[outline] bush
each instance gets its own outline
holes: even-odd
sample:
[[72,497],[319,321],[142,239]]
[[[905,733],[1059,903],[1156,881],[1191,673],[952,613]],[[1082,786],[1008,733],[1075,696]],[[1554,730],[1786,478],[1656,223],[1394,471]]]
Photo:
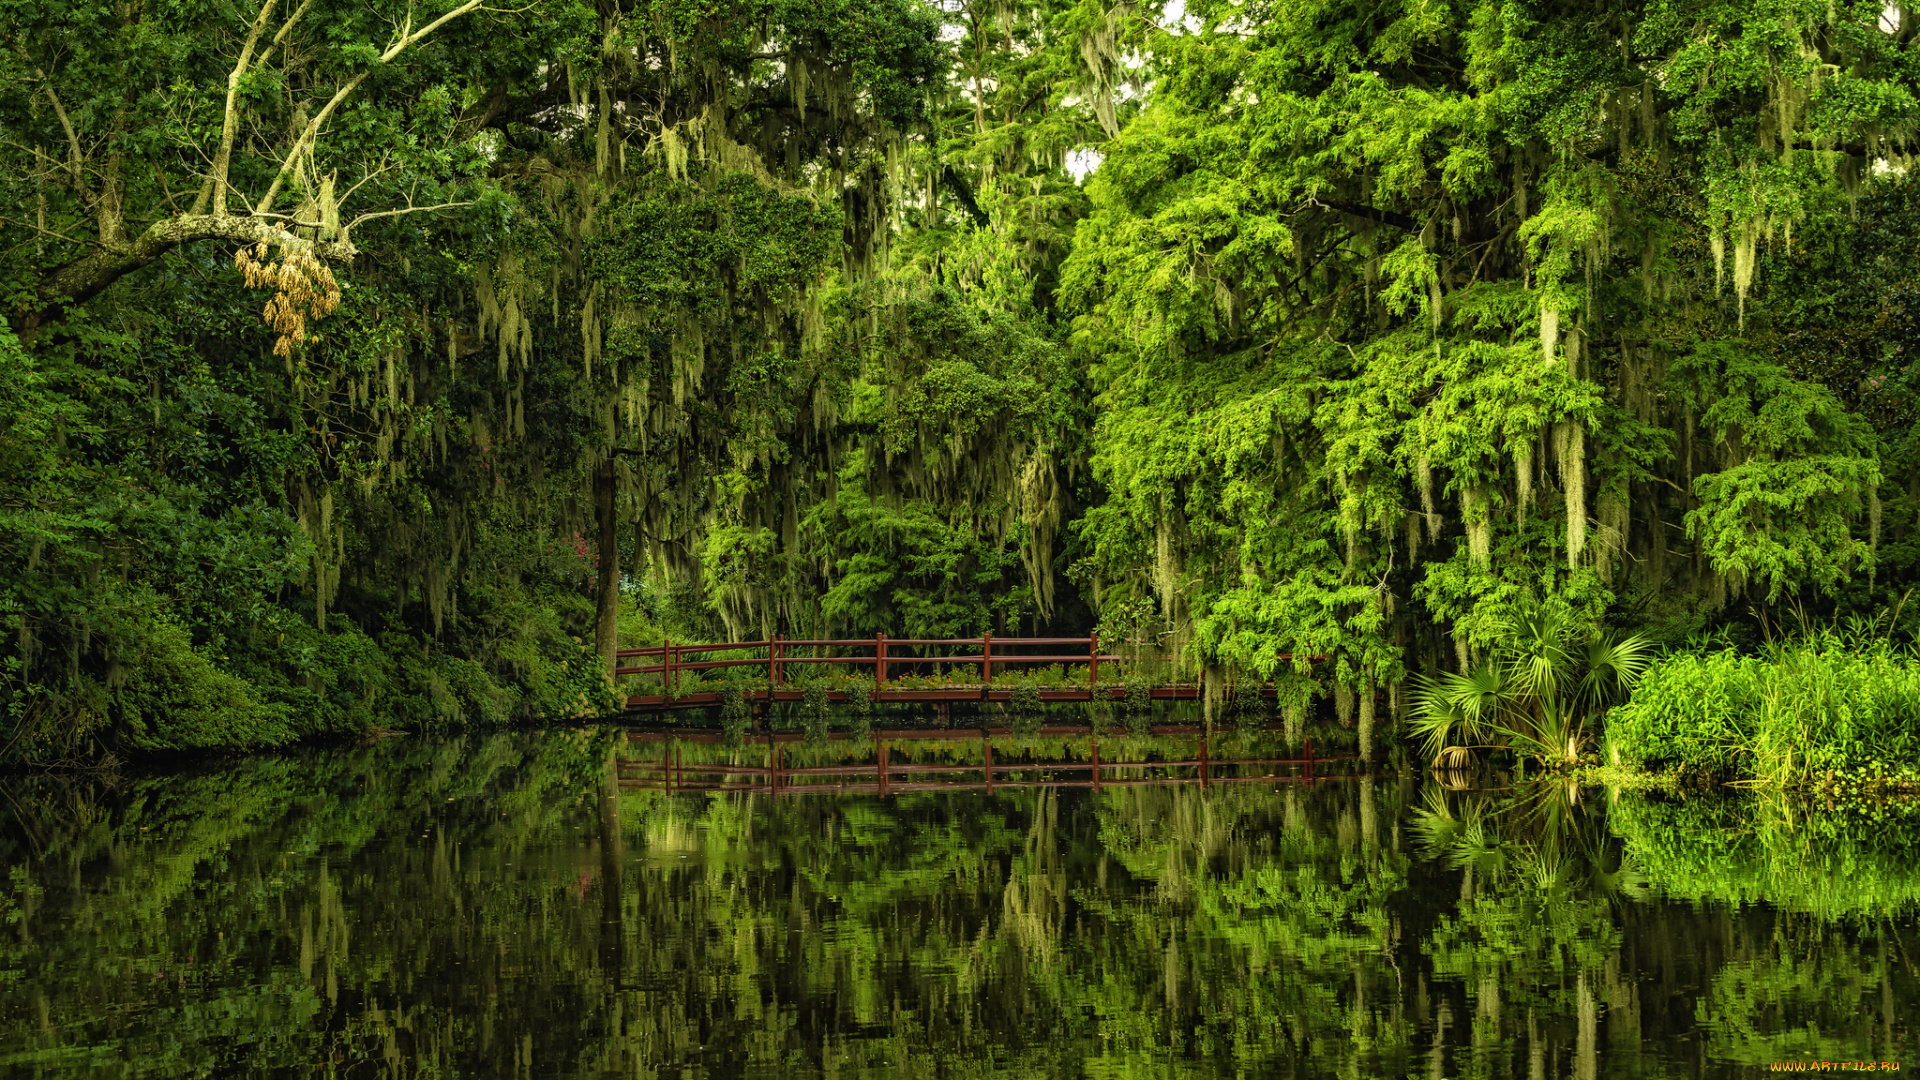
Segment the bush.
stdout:
[[1044,717],[1044,704],[1041,695],[1040,682],[1036,679],[1029,678],[1022,680],[1013,687],[1009,694],[1009,704],[1012,722],[1011,727],[1016,735],[1030,736],[1038,733]]
[[801,709],[805,744],[818,745],[825,742],[828,734],[831,714],[828,685],[824,679],[811,679],[803,685]]
[[873,708],[872,694],[874,690],[874,683],[868,679],[856,677],[849,682],[847,690],[847,701],[850,707],[850,735],[857,740],[864,740],[870,737]]
[[1823,776],[1828,772],[1920,757],[1920,732],[1912,722],[1920,713],[1920,664],[1911,653],[1882,640],[1848,645],[1827,634],[1774,646],[1761,656],[1740,656],[1730,650],[1672,655],[1653,663],[1629,702],[1613,710],[1607,721],[1612,743],[1625,758],[1652,766],[1673,765],[1718,776],[1787,784]]
[[1147,675],[1135,672],[1129,675],[1124,682],[1125,694],[1122,705],[1122,711],[1129,734],[1139,737],[1149,733],[1152,713],[1152,681]]
[[1241,677],[1233,688],[1233,693],[1228,706],[1228,714],[1236,729],[1242,733],[1253,733],[1263,730],[1269,718],[1269,704],[1264,694],[1264,684],[1251,676]]
[[1115,708],[1112,698],[1107,694],[1108,686],[1103,685],[1096,688],[1095,694],[1086,704],[1086,714],[1092,734],[1096,736],[1106,734],[1114,728]]
[[720,719],[726,746],[739,747],[744,741],[744,737],[751,723],[751,712],[745,698],[746,678],[736,676],[727,680],[722,686],[720,693],[721,699]]
[[164,621],[154,626],[146,646],[130,665],[124,681],[111,692],[111,714],[120,737],[132,748],[149,751],[213,748],[234,749],[279,746],[298,737],[292,710],[286,705],[263,700],[252,685],[194,648],[186,627]]

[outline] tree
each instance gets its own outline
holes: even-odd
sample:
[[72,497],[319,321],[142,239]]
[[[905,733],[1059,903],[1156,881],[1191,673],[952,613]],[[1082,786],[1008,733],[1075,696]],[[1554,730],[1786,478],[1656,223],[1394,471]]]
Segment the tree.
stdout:
[[[269,249],[283,264],[286,318],[303,322],[306,292],[332,283],[326,262],[352,259],[354,230],[378,219],[469,204],[454,196],[461,165],[475,166],[482,71],[457,66],[459,29],[472,42],[487,31],[460,25],[483,5],[467,0],[429,16],[408,5],[371,6],[265,0],[251,18],[234,26],[227,11],[149,10],[139,4],[13,5],[5,20],[10,62],[0,76],[15,88],[6,151],[17,188],[32,186],[41,252],[27,327],[33,329],[183,245],[212,240]],[[422,137],[452,124],[451,145],[422,147]]]
[[1875,444],[1830,395],[1743,344],[1791,322],[1790,300],[1768,292],[1768,270],[1851,228],[1847,209],[1873,168],[1897,168],[1916,87],[1905,58],[1915,26],[1873,5],[1769,4],[1360,6],[1332,0],[1303,6],[1189,3],[1186,23],[1150,32],[1154,94],[1108,149],[1062,282],[1100,394],[1092,459],[1111,496],[1078,523],[1106,580],[1157,595],[1169,629],[1202,657],[1265,673],[1280,655],[1333,654],[1315,673],[1369,722],[1375,690],[1409,666],[1469,668],[1495,644],[1508,606],[1542,587],[1593,623],[1632,607],[1662,615],[1832,586],[1873,561],[1865,518],[1882,479]]

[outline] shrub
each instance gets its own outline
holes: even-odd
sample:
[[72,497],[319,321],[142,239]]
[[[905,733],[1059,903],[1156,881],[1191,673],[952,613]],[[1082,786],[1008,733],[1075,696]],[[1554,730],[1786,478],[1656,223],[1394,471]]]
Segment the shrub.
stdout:
[[745,698],[746,679],[736,676],[727,680],[722,686],[720,715],[722,731],[727,746],[736,747],[743,743],[745,734],[751,722],[751,712]]
[[1492,654],[1466,672],[1415,679],[1413,731],[1424,738],[1427,758],[1438,761],[1456,738],[1468,739],[1468,749],[1504,746],[1558,769],[1579,764],[1592,742],[1588,724],[1602,716],[1635,686],[1645,670],[1649,648],[1644,638],[1580,634],[1581,621],[1572,609],[1549,600],[1524,599],[1504,616]]
[[111,712],[119,735],[129,746],[146,751],[209,748],[237,749],[284,745],[297,737],[291,708],[262,700],[252,685],[195,649],[185,626],[163,621],[153,627],[149,641],[129,667],[125,680],[111,692]]
[[827,682],[823,679],[811,679],[803,685],[801,709],[805,741],[807,745],[819,745],[825,741],[829,730],[831,711]]
[[1041,695],[1040,683],[1037,679],[1029,678],[1018,682],[1009,693],[1009,702],[1013,731],[1020,736],[1030,736],[1038,733],[1044,717],[1044,705]]
[[1649,765],[1674,765],[1715,775],[1786,784],[1824,776],[1827,772],[1920,758],[1920,732],[1912,723],[1920,713],[1920,664],[1913,655],[1882,640],[1847,645],[1830,635],[1818,635],[1777,645],[1760,656],[1741,656],[1730,650],[1672,655],[1653,663],[1630,701],[1614,710],[1607,721],[1613,744],[1625,758]]
[[1112,699],[1106,692],[1109,688],[1103,685],[1096,688],[1096,693],[1086,704],[1086,714],[1092,734],[1097,736],[1107,733],[1113,729],[1115,718],[1115,707]]
[[873,699],[874,683],[869,679],[854,677],[848,684],[847,699],[850,709],[850,734],[854,739],[864,740],[870,737],[873,711]]
[[1264,683],[1251,676],[1244,676],[1235,683],[1228,707],[1228,714],[1236,729],[1243,733],[1252,733],[1262,730],[1268,721],[1269,705],[1264,693]]

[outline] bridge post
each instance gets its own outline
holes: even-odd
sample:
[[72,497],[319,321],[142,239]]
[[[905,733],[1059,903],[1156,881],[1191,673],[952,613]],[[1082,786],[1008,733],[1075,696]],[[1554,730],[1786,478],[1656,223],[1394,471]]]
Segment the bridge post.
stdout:
[[663,674],[663,695],[671,700],[675,695],[675,679],[676,673],[674,659],[676,655],[673,650],[671,641],[669,637],[663,637],[662,661],[664,666]]
[[1089,632],[1089,680],[1090,698],[1097,691],[1098,683],[1098,669],[1099,661],[1097,632]]
[[887,646],[885,633],[876,633],[876,656],[875,660],[876,680],[876,689],[885,686],[887,675]]
[[992,662],[991,645],[992,638],[990,633],[982,638],[983,650],[982,681],[990,686],[992,680],[991,667]]
[[776,631],[770,644],[769,657],[769,681],[770,687],[783,684],[784,668],[780,662],[781,654],[780,645],[783,635]]

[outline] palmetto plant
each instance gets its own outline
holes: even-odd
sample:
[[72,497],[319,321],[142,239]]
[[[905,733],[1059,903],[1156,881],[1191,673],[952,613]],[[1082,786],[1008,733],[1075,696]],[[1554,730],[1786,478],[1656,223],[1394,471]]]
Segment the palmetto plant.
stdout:
[[1416,678],[1413,730],[1424,739],[1428,757],[1437,760],[1448,747],[1458,745],[1468,749],[1504,747],[1558,769],[1576,764],[1590,743],[1589,724],[1628,695],[1649,661],[1651,648],[1644,638],[1606,632],[1582,638],[1569,608],[1536,600],[1522,603],[1505,620],[1499,644],[1490,655],[1464,673],[1444,673],[1436,679]]

